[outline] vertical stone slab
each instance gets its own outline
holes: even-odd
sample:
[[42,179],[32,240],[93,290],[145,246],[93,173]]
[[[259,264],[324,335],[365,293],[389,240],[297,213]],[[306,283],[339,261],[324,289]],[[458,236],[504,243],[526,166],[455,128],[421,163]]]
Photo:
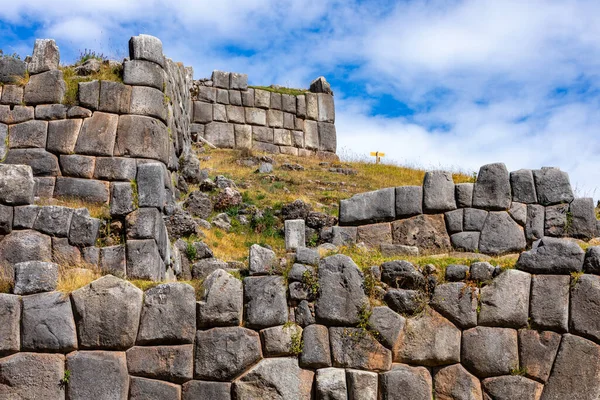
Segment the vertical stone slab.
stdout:
[[285,240],[286,250],[295,250],[306,246],[305,231],[305,221],[301,219],[296,220],[285,220]]
[[423,208],[425,213],[439,213],[456,209],[455,191],[455,187],[451,173],[444,171],[430,171],[425,174],[423,185]]
[[0,358],[16,352],[20,351],[20,329],[21,307],[21,301],[19,296],[1,293],[0,296]]

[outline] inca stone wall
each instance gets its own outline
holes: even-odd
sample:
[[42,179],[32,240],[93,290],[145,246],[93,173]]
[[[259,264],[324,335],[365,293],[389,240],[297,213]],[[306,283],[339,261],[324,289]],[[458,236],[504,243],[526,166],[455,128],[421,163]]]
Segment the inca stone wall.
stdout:
[[194,105],[192,134],[202,137],[212,144],[220,148],[254,149],[259,151],[277,154],[279,153],[300,156],[319,156],[323,158],[335,157],[336,147],[335,111],[333,93],[323,77],[318,78],[310,85],[310,90],[296,95],[248,87],[248,77],[244,74],[214,71],[211,78],[194,82]]
[[597,400],[600,393],[600,247],[590,247],[586,253],[574,243],[563,239],[543,238],[535,249],[522,253],[515,269],[502,270],[485,262],[448,266],[444,274],[431,265],[420,269],[405,261],[387,262],[363,272],[347,256],[335,255],[321,259],[315,250],[298,248],[293,267],[283,276],[274,252],[256,245],[251,248],[249,276],[240,280],[221,268],[208,275],[197,300],[193,287],[185,283],[163,283],[144,292],[127,282],[109,274],[69,294],[57,293],[55,264],[37,262],[16,264],[15,294],[0,294],[0,399],[154,399],[169,400],[330,399],[375,400],[488,399]]
[[340,202],[339,226],[333,228],[330,234],[335,245],[363,242],[370,247],[379,247],[384,254],[414,254],[421,250],[428,251],[457,250],[495,255],[523,251],[535,241],[544,237],[572,237],[585,240],[593,239],[599,234],[593,198],[575,198],[567,174],[556,168],[544,168],[537,170],[520,170],[509,173],[504,164],[499,163],[482,166],[475,183],[454,184],[451,172],[433,171],[425,173],[423,185],[388,188],[356,195]]

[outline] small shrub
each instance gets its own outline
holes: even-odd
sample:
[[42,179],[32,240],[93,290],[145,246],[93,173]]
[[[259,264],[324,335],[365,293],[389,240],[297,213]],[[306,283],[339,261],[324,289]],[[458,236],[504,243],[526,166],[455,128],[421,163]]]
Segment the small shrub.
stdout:
[[66,369],[65,368],[63,377],[60,381],[60,383],[59,383],[61,387],[65,387],[69,383],[70,379],[70,374],[71,376],[70,370]]
[[84,49],[84,52],[80,51],[79,57],[75,64],[76,65],[80,65],[91,59],[95,59],[101,62],[106,61],[108,61],[108,57],[107,57],[102,53],[96,53],[95,51],[88,49]]
[[309,291],[312,296],[317,297],[319,293],[320,286],[317,274],[315,273],[311,273],[311,271],[307,270],[303,272],[302,279],[302,283],[307,287]]
[[303,350],[304,343],[302,337],[302,331],[298,330],[292,334],[291,338],[291,342],[290,351],[292,355],[297,356],[301,354]]
[[514,376],[526,376],[528,371],[526,367],[519,368],[518,365],[510,370],[510,374]]
[[189,242],[188,242],[186,246],[185,253],[188,259],[188,260],[192,262],[196,260],[197,254],[197,250],[193,243]]

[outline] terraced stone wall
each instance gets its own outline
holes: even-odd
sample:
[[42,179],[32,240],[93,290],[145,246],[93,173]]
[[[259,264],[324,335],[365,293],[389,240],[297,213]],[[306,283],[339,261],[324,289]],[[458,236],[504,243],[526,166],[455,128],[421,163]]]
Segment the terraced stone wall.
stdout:
[[283,276],[274,252],[256,245],[251,248],[249,272],[243,280],[220,268],[209,274],[200,293],[186,283],[163,283],[144,292],[127,282],[109,274],[69,294],[52,291],[56,276],[33,274],[26,264],[16,268],[16,294],[0,294],[0,399],[93,399],[229,400],[272,399],[429,400],[434,399],[555,400],[562,399],[597,400],[600,390],[600,248],[589,248],[586,255],[576,244],[563,239],[543,238],[537,248],[521,254],[516,269],[502,270],[484,262],[448,267],[444,273],[430,265],[420,269],[405,261],[387,262],[363,272],[347,256],[335,255],[320,259],[317,251],[299,248],[292,268]]
[[504,164],[499,163],[482,166],[475,182],[454,184],[451,172],[439,171],[426,172],[422,186],[407,186],[383,189],[356,195],[340,202],[339,226],[333,228],[330,234],[335,245],[363,242],[370,247],[378,247],[386,254],[415,254],[420,250],[437,252],[451,249],[495,255],[521,251],[543,237],[571,237],[584,240],[589,240],[598,236],[598,225],[593,198],[575,198],[569,180],[568,174],[556,168],[544,168],[537,170],[520,170],[509,173]]
[[193,135],[201,137],[220,148],[252,149],[275,154],[279,153],[300,156],[318,156],[324,158],[335,157],[336,147],[335,111],[333,93],[323,77],[316,79],[311,85],[310,91],[293,94],[282,93],[275,88],[271,91],[248,87],[248,77],[244,74],[214,71],[211,78],[194,82],[194,108],[192,129]]

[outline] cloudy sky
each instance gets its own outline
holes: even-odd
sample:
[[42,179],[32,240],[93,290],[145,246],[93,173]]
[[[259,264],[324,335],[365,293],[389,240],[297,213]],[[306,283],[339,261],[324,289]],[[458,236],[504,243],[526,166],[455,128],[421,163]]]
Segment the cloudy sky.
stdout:
[[114,58],[126,57],[128,37],[145,32],[163,40],[165,55],[194,67],[196,79],[209,76],[214,69],[249,73],[250,84],[307,87],[314,77],[325,75],[335,92],[339,152],[349,157],[366,157],[369,151],[385,151],[387,160],[428,168],[451,168],[471,172],[488,162],[505,162],[510,170],[556,165],[570,174],[578,196],[600,197],[600,2],[583,0],[416,0],[412,1],[364,0],[230,0],[209,1],[179,0],[53,0],[50,8],[47,0],[16,0],[0,6],[0,47],[6,53],[31,54],[34,37],[56,38],[64,62],[74,61],[83,49],[92,49]]

